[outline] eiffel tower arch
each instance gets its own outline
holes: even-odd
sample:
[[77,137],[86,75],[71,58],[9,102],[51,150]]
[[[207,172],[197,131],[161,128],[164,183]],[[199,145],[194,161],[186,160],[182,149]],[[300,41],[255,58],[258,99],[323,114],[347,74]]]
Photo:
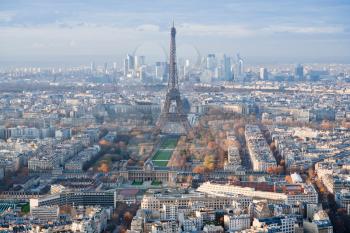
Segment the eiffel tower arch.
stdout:
[[[175,39],[176,35],[176,30],[173,23],[171,30],[170,52],[169,67],[169,77],[168,82],[167,91],[163,108],[156,126],[157,130],[163,131],[166,125],[170,124],[174,124],[182,126],[184,132],[188,132],[191,127],[188,121],[187,116],[184,110],[178,83],[178,77],[176,59],[176,43]],[[172,103],[174,106],[174,111],[172,111]]]

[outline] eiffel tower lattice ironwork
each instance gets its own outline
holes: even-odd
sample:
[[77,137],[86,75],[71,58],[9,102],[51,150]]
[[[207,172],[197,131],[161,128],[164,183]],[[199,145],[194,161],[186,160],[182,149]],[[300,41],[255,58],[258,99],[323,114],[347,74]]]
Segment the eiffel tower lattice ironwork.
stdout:
[[[170,52],[169,71],[169,75],[167,91],[165,100],[163,108],[160,116],[156,126],[157,129],[162,131],[167,123],[176,123],[182,125],[185,131],[188,132],[191,127],[187,119],[187,115],[184,111],[183,105],[179,89],[178,80],[177,66],[176,61],[176,43],[175,38],[176,34],[176,30],[173,23],[171,30]],[[171,107],[172,103],[175,103],[175,111],[171,111]]]

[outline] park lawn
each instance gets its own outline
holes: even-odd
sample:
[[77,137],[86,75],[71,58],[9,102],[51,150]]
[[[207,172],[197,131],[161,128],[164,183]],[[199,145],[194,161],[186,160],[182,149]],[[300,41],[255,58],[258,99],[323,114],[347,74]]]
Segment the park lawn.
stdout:
[[162,181],[153,180],[151,184],[152,185],[154,185],[158,186],[162,184]]
[[168,163],[168,160],[153,160],[154,165],[161,167],[166,167]]
[[171,138],[167,139],[162,143],[161,148],[164,149],[172,149],[176,147],[178,141],[179,140],[174,138]]
[[168,138],[161,144],[160,148],[155,154],[152,159],[154,165],[161,167],[166,167],[173,153],[173,149],[176,147],[178,140],[179,139],[172,138]]
[[141,185],[144,183],[142,181],[138,181],[134,180],[132,183],[132,185]]
[[31,204],[27,203],[21,207],[21,212],[24,213],[29,213],[30,211],[30,205]]
[[153,160],[168,160],[170,159],[173,152],[173,151],[158,150],[156,154],[154,155]]

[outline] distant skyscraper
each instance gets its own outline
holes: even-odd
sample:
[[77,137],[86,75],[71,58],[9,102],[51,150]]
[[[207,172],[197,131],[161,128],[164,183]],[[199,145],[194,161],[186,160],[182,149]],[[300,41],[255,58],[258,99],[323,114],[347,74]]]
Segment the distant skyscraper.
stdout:
[[213,76],[216,80],[225,79],[224,69],[222,65],[220,65],[215,68],[214,76]]
[[155,67],[155,74],[156,78],[162,81],[167,81],[168,65],[168,63],[166,62],[156,62]]
[[260,70],[260,79],[263,80],[268,80],[268,73],[267,68],[261,67]]
[[235,69],[234,64],[231,64],[231,68],[230,68],[232,76],[232,80],[235,80]]
[[231,81],[233,80],[233,76],[231,70],[231,58],[226,56],[224,53],[223,58],[223,67],[224,77],[223,77],[225,81]]
[[145,56],[135,56],[134,61],[135,59],[135,69],[137,69],[144,65],[145,65]]
[[133,56],[129,54],[127,54],[127,58],[128,70],[132,70],[135,69],[135,60],[134,56]]
[[140,66],[139,69],[139,76],[140,80],[145,81],[146,77],[146,67],[144,66]]
[[206,60],[206,67],[208,70],[215,71],[216,65],[216,61],[215,54],[208,54]]
[[302,65],[300,64],[298,64],[295,68],[295,79],[298,80],[303,80],[304,78],[304,69]]
[[106,75],[108,72],[108,64],[106,61],[104,64],[104,69],[103,71]]
[[241,58],[239,54],[237,54],[237,67],[236,69],[237,75],[236,75],[238,79],[239,79],[243,78],[244,72],[244,62],[242,58]]
[[133,71],[135,68],[135,57],[129,54],[127,54],[126,58],[124,60],[124,76],[126,76],[131,72],[129,71]]
[[124,60],[123,68],[124,72],[124,76],[128,76],[127,75],[129,71],[128,59],[126,57]]
[[155,77],[160,80],[162,79],[164,71],[163,68],[162,62],[156,62],[155,67]]
[[95,72],[96,68],[94,60],[92,63],[91,61],[90,68],[91,73]]
[[190,61],[191,60],[187,59],[186,58],[185,63],[183,67],[183,74],[186,79],[188,76],[188,75],[190,68]]
[[185,61],[185,66],[189,67],[190,65],[190,61],[191,60],[187,59]]

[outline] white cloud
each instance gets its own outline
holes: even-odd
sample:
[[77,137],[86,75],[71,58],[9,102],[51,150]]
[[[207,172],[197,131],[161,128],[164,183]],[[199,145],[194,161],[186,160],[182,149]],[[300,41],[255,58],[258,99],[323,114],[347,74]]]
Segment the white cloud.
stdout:
[[37,49],[43,49],[48,47],[48,45],[44,43],[34,42],[31,46],[32,48]]
[[159,32],[159,27],[158,25],[148,24],[143,24],[145,25],[141,25],[137,27],[136,26],[136,30],[141,31]]
[[262,29],[263,32],[272,33],[287,33],[308,34],[326,34],[337,33],[341,33],[345,31],[343,27],[339,26],[286,26],[274,25]]
[[194,36],[220,36],[239,37],[253,36],[256,32],[253,30],[247,27],[240,25],[221,25],[223,24],[215,25],[193,24],[183,24],[179,26],[179,31],[181,31],[181,34],[185,35]]
[[47,25],[38,27],[0,27],[0,50],[1,51],[0,57],[4,57],[16,55],[28,55],[32,54],[37,55],[58,55],[71,54],[75,55],[84,54],[97,54],[126,53],[131,51],[139,44],[149,41],[160,42],[167,39],[166,34],[149,25],[131,28],[121,27],[107,26],[87,25],[71,27],[66,27]]
[[71,47],[75,47],[76,45],[76,41],[75,40],[71,40],[69,43],[70,48]]
[[[157,25],[153,24],[143,24],[133,27],[123,27],[112,25],[102,25],[82,23],[68,23],[63,26],[58,23],[41,26],[32,26],[0,27],[0,59],[6,60],[12,57],[57,57],[64,57],[72,55],[89,56],[91,57],[109,55],[113,56],[118,55],[122,56],[133,51],[137,45],[143,44],[143,49],[138,53],[149,56],[158,56],[163,57],[163,51],[159,48],[159,44],[166,45],[169,43],[169,28],[164,29]],[[316,48],[313,42],[310,46],[306,46],[307,42],[301,37],[293,36],[300,34],[311,36],[319,41],[320,47],[325,43],[319,35],[320,34],[330,35],[338,33],[344,33],[343,27],[319,26],[292,26],[274,25],[267,27],[259,28],[255,28],[244,25],[232,24],[219,24],[215,25],[197,24],[186,23],[177,25],[178,35],[178,44],[196,44],[201,51],[210,52],[227,52],[237,50],[244,52],[253,54],[261,52],[263,54],[271,53],[271,51],[284,51],[284,53],[290,53],[294,51],[290,47],[291,43],[297,44],[296,48]],[[331,50],[335,44],[329,44],[328,46]],[[341,48],[341,51],[345,51],[343,43]],[[262,35],[266,40],[260,40]],[[147,45],[147,42],[152,42],[152,45]],[[147,50],[147,47],[152,47],[152,49]],[[303,51],[299,52],[301,55]]]
[[0,22],[7,23],[12,21],[15,15],[15,12],[9,11],[1,11],[0,14]]
[[220,24],[216,25],[192,24],[181,24],[179,29],[183,35],[194,36],[214,36],[233,37],[237,38],[244,37],[251,37],[257,35],[270,35],[276,33],[283,33],[306,34],[324,34],[341,33],[345,32],[344,28],[340,26],[292,26],[276,25],[272,25],[267,27],[259,28],[251,27],[243,25],[233,25],[235,24],[227,25]]

